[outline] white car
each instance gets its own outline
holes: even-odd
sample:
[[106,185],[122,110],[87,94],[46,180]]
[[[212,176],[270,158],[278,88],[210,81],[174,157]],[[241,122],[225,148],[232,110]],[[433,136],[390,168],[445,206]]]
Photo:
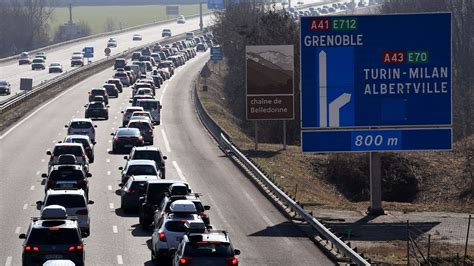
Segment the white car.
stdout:
[[98,126],[93,124],[91,119],[80,118],[76,118],[71,120],[70,121],[65,127],[68,128],[67,133],[67,135],[87,135],[94,144],[95,142],[95,128]]
[[132,38],[133,41],[142,41],[142,35],[138,34],[134,34]]
[[181,16],[178,16],[177,20],[177,24],[185,24],[186,22],[186,20],[184,16],[183,15],[179,15]]
[[107,45],[108,48],[113,48],[117,47],[117,42],[115,38],[113,37],[112,37],[108,40]]
[[63,72],[63,68],[61,64],[57,63],[51,63],[49,66],[49,73],[61,73]]
[[120,112],[123,114],[122,125],[123,126],[125,127],[128,123],[130,120],[131,115],[136,111],[144,111],[143,107],[131,106],[132,107],[128,107],[123,111]]
[[44,201],[40,201],[36,202],[38,209],[42,210],[47,207],[53,205],[59,205],[64,207],[68,216],[73,216],[77,217],[77,221],[81,230],[83,236],[90,236],[90,223],[89,210],[88,205],[94,203],[93,201],[87,200],[85,193],[82,189],[64,190],[53,190],[49,189],[46,193]]

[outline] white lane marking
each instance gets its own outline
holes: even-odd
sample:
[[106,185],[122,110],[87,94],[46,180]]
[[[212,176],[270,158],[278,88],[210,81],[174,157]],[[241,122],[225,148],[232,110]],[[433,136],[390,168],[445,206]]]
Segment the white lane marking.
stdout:
[[112,191],[112,187],[113,186],[109,185],[107,187],[109,191]]
[[115,122],[111,123],[114,125],[117,123]]
[[106,162],[109,163],[110,163],[110,159],[106,159]]
[[110,128],[113,130],[115,130],[115,127]]
[[11,266],[12,262],[12,257],[10,256],[8,256],[5,263],[5,266]]
[[[216,202],[214,200],[211,196],[209,192],[208,194],[206,194],[212,207],[212,211],[214,212],[215,211],[219,217],[220,219],[224,224],[225,225],[229,225],[228,221],[225,218],[223,214],[217,206]],[[219,226],[218,228],[220,228]]]
[[41,171],[38,171],[37,170],[36,175],[40,175]]
[[121,111],[118,111],[117,114],[121,114]]
[[114,204],[113,203],[109,203],[109,207],[110,209],[114,209]]
[[79,113],[80,111],[81,110],[77,110],[76,113]]
[[107,171],[107,175],[111,175],[111,171]]
[[109,143],[112,143],[112,140],[108,140]]
[[41,162],[45,162],[45,159],[42,159]]
[[186,179],[181,170],[177,162],[176,161],[172,161],[172,163],[175,168],[177,172],[179,177],[184,181],[186,181]]
[[170,146],[165,132],[164,129],[161,129],[162,134],[165,144],[166,149],[168,153],[171,152]]
[[29,205],[25,203],[23,206],[23,210],[26,210],[28,206]]
[[115,226],[112,227],[113,233],[118,233],[118,229],[117,226],[113,225]]
[[0,140],[1,140],[11,133],[14,130],[21,125],[30,118],[46,107],[76,87],[77,86],[74,86],[72,87],[60,94],[54,98],[37,109],[29,115],[23,119],[13,126],[3,134],[1,135],[0,136]]
[[120,265],[124,264],[123,263],[123,259],[121,255],[117,255],[117,263]]
[[30,190],[34,190],[35,188],[35,186],[33,184],[30,188]]
[[16,227],[15,232],[15,234],[19,234],[21,230],[21,227]]
[[[260,217],[266,222],[268,226],[272,227],[276,224],[272,222],[257,205],[255,202],[255,200],[245,191],[243,191],[244,194],[247,198],[249,202],[250,202],[257,212],[259,217]],[[293,241],[292,243],[288,238],[289,237],[283,237],[283,240],[289,245],[293,245]]]
[[62,132],[59,132],[58,134],[59,136],[62,135]]
[[57,140],[52,140],[53,145],[56,141]]
[[108,147],[107,152],[110,152],[112,150],[109,148]]
[[162,93],[160,97],[160,103],[164,102],[163,101],[163,98],[165,94],[166,90],[168,86],[168,84],[166,84],[163,89]]
[[[115,116],[114,119],[117,119],[119,117]],[[115,124],[115,123],[116,122],[112,123]]]

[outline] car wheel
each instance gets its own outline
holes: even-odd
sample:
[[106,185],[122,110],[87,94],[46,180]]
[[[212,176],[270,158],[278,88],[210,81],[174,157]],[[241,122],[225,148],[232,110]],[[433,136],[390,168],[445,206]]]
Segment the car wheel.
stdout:
[[158,261],[152,249],[151,252],[151,260],[154,265],[157,265]]

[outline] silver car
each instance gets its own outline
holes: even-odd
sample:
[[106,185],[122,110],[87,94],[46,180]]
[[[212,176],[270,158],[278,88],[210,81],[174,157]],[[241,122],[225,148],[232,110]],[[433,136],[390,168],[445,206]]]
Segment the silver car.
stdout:
[[77,221],[81,230],[81,234],[84,236],[90,236],[90,223],[89,210],[88,205],[95,203],[92,201],[87,199],[85,193],[82,189],[74,190],[53,190],[49,189],[46,193],[44,201],[40,201],[36,202],[37,208],[42,211],[45,207],[53,205],[58,205],[63,206],[66,210],[68,216],[77,217]]
[[94,144],[95,142],[95,128],[98,126],[93,124],[91,119],[77,118],[78,119],[73,119],[64,127],[68,128],[67,135],[87,135]]

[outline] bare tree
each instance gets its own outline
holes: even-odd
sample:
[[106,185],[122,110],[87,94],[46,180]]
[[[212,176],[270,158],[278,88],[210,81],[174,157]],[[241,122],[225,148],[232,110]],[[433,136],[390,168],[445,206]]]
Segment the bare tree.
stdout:
[[115,20],[113,18],[109,17],[105,20],[104,25],[104,31],[106,32],[110,32],[115,30]]

